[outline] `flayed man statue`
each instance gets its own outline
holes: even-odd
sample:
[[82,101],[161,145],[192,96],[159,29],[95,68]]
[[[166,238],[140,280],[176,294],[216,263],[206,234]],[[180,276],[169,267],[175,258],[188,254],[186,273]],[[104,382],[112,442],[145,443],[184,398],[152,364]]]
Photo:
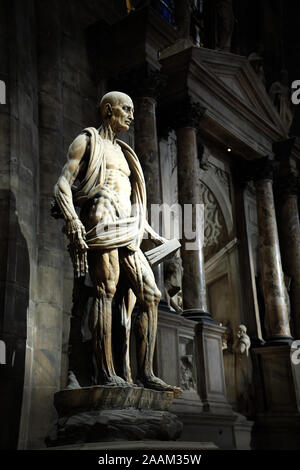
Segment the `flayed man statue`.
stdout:
[[[131,315],[137,298],[140,310],[136,321],[137,349],[137,377],[134,384],[155,390],[174,391],[175,387],[168,385],[153,374],[153,360],[157,329],[158,306],[161,294],[156,285],[152,270],[140,247],[145,232],[158,246],[168,242],[152,229],[146,219],[146,191],[143,173],[137,156],[127,144],[115,138],[120,131],[128,130],[133,118],[134,109],[132,99],[124,93],[114,91],[103,96],[100,105],[102,124],[98,130],[92,127],[86,129],[70,144],[66,163],[54,189],[55,200],[66,222],[64,231],[70,241],[69,250],[74,268],[75,278],[80,279],[88,273],[93,285],[93,301],[89,315],[89,326],[92,336],[93,350],[98,376],[97,381],[99,385],[118,386],[129,386],[133,384],[129,355],[129,346]],[[112,351],[112,324],[115,305],[119,307],[121,324],[124,332],[122,339],[115,336],[113,341],[122,342],[117,360],[122,363],[117,375]],[[75,208],[81,208],[79,217]]]

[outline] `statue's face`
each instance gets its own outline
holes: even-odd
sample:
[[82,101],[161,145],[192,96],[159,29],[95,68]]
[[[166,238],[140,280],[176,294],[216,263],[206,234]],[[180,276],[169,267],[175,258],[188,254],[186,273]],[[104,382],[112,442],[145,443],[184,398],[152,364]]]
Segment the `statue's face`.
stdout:
[[237,330],[237,337],[240,338],[245,334],[245,332],[243,328],[238,327]]
[[110,120],[110,124],[114,132],[118,133],[125,130],[128,130],[132,121],[133,121],[133,117],[134,109],[132,101],[130,98],[125,96],[125,97],[120,99],[115,103],[111,106],[111,112],[112,114]]

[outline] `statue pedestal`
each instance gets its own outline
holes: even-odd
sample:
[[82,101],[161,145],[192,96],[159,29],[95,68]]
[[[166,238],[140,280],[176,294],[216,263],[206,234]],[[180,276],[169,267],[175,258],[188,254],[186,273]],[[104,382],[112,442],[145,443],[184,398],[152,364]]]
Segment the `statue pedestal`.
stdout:
[[76,389],[67,389],[56,393],[54,397],[54,404],[59,416],[57,421],[46,438],[46,443],[48,447],[89,442],[101,442],[117,440],[169,440],[176,440],[182,432],[182,424],[175,415],[167,411],[175,398],[176,393],[150,390],[139,387],[122,387],[95,386]]

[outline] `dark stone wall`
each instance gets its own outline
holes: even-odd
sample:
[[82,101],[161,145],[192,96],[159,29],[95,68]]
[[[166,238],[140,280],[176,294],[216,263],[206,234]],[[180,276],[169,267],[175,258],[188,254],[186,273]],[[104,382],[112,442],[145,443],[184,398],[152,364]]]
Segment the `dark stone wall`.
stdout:
[[56,0],[28,0],[16,1],[1,0],[0,5],[0,79],[5,80],[7,87],[7,105],[0,105],[0,220],[1,224],[0,245],[1,264],[0,271],[0,336],[7,344],[7,365],[0,365],[1,383],[1,399],[0,448],[38,448],[44,446],[44,439],[55,416],[52,394],[66,384],[68,334],[72,294],[72,271],[66,250],[66,240],[61,232],[62,222],[50,218],[50,209],[53,187],[64,164],[68,145],[85,126],[98,126],[97,101],[105,90],[105,81],[96,87],[87,55],[85,30],[91,24],[102,18],[108,23],[118,20],[125,12],[124,5],[116,1],[105,2],[72,0],[63,2]]
[[[2,1],[0,5],[1,55],[1,78],[6,81],[7,93],[7,103],[0,106],[0,154],[1,160],[0,183],[0,221],[1,225],[0,244],[1,268],[0,291],[0,337],[5,341],[7,351],[6,364],[0,366],[1,383],[0,408],[1,421],[0,430],[0,448],[17,448],[23,393],[23,385],[27,380],[27,375],[25,362],[26,348],[30,351],[32,338],[29,332],[30,303],[29,299],[30,277],[36,262],[36,218],[38,203],[37,194],[38,172],[37,113],[34,32],[34,14],[32,2],[26,0],[22,2],[14,2]],[[32,270],[30,274],[29,258],[31,255]]]
[[12,449],[17,447],[19,431],[23,391],[25,368],[25,360],[27,327],[27,312],[29,301],[29,255],[26,241],[21,231],[16,211],[15,197],[11,191],[0,190],[0,214],[1,226],[6,229],[1,234],[1,263],[0,298],[0,336],[6,346],[6,363],[0,366],[0,413],[1,417],[0,438],[0,449]]

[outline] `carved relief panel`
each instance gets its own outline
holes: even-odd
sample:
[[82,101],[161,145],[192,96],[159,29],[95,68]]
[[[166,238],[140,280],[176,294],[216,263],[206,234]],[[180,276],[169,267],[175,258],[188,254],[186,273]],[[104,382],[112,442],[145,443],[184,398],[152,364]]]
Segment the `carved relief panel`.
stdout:
[[204,216],[205,220],[204,233],[204,255],[205,259],[209,259],[212,255],[218,252],[226,243],[228,239],[224,217],[221,211],[214,195],[208,188],[207,186],[200,181],[199,183],[200,195],[200,199],[204,206]]

